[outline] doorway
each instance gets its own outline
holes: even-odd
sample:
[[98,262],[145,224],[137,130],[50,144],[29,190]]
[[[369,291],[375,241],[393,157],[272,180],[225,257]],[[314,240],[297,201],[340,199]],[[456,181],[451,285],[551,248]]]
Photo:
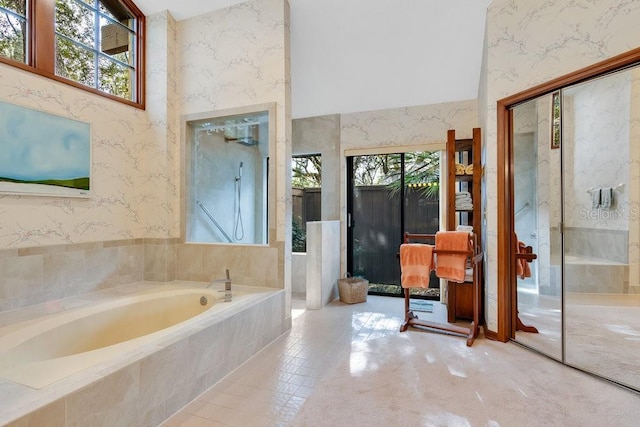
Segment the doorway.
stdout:
[[[432,234],[439,230],[440,152],[420,152],[364,155],[347,157],[347,271],[352,275],[366,278],[369,282],[369,294],[402,297],[400,282],[400,264],[397,256],[404,232]],[[412,289],[412,297],[439,300],[440,296],[439,280],[432,274],[429,289]]]

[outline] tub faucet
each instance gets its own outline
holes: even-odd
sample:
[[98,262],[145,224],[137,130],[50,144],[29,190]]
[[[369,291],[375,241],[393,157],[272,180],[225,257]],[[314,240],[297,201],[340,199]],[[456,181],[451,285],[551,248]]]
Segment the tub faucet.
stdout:
[[232,299],[231,282],[230,274],[228,269],[226,269],[226,278],[224,279],[213,279],[207,287],[211,286],[215,283],[224,283],[225,285],[224,290],[219,290],[219,292],[224,292],[225,294],[224,301],[229,303]]

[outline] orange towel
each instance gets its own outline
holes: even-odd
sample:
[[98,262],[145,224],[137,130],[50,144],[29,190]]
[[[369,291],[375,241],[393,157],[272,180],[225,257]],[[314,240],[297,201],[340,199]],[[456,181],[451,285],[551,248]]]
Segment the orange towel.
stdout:
[[[436,275],[441,278],[460,283],[464,282],[466,265],[467,255],[463,254],[437,254],[436,261]],[[442,232],[437,232],[435,236],[435,250],[446,250],[467,251],[471,250],[471,241],[469,238],[469,232],[465,231],[446,231]]]
[[[522,279],[524,279],[531,276],[531,270],[528,262],[524,259],[517,259],[516,262],[517,275]],[[517,253],[527,253],[527,245],[521,241],[517,241]]]
[[433,246],[431,245],[412,243],[414,244],[401,244],[400,249],[401,283],[402,287],[407,288],[417,287],[424,288],[429,288],[430,273],[433,268]]

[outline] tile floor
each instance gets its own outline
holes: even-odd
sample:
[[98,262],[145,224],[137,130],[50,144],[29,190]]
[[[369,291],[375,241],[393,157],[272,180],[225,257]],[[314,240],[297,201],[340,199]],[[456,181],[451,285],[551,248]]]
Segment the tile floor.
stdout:
[[317,383],[337,363],[344,351],[348,351],[351,343],[379,338],[389,334],[397,334],[402,320],[403,299],[369,296],[367,303],[348,305],[337,302],[320,310],[306,310],[304,298],[294,296],[292,309],[293,325],[292,329],[196,399],[164,423],[163,427],[246,426],[289,426],[308,397],[312,394]]
[[[640,396],[565,366],[513,344],[504,344],[479,338],[470,349],[464,345],[465,339],[411,329],[405,333],[398,332],[402,317],[403,299],[369,296],[367,303],[348,305],[336,301],[320,310],[305,310],[304,299],[293,298],[292,329],[193,401],[164,423],[163,427],[194,426],[297,426],[482,425],[501,426],[518,425],[635,425],[640,416]],[[420,318],[440,321],[447,315],[443,306],[435,301],[433,314],[419,313]],[[411,358],[399,359],[401,354],[411,354]],[[457,401],[464,396],[465,405]]]

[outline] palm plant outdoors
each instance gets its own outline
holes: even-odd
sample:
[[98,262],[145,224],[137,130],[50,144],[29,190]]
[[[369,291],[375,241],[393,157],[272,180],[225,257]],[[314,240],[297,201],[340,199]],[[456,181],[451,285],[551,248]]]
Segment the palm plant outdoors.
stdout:
[[[400,154],[388,154],[368,156],[362,156],[354,158],[354,175],[355,185],[385,185],[390,189],[392,194],[399,192],[402,185],[406,186],[420,192],[427,198],[433,198],[438,197],[440,172],[440,156],[438,152],[416,152]],[[404,157],[404,184],[402,180],[402,157]]]

